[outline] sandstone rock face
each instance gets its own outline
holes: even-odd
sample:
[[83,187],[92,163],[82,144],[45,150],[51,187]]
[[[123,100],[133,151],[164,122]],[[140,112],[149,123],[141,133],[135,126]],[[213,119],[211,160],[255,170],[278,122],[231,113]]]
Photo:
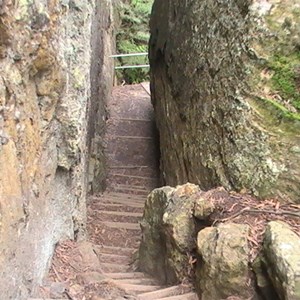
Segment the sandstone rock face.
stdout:
[[243,299],[247,299],[254,296],[254,286],[250,284],[251,280],[249,276],[248,262],[249,252],[247,237],[249,232],[249,226],[245,225],[230,223],[222,224],[217,227],[208,227],[200,231],[197,238],[197,250],[201,258],[197,263],[196,282],[198,285],[203,300],[216,299],[225,299],[230,296],[237,296]]
[[160,133],[161,155],[161,166],[166,184],[174,186],[188,181],[199,185],[203,190],[221,185],[229,189],[246,190],[261,197],[274,195],[297,202],[300,198],[300,171],[299,167],[300,155],[300,95],[299,91],[300,39],[299,25],[300,5],[298,0],[245,1],[241,0],[219,1],[210,0],[166,1],[155,0],[151,22],[150,56],[152,100]]
[[183,280],[191,275],[191,256],[196,247],[195,241],[198,228],[196,219],[203,221],[212,213],[214,208],[210,205],[208,205],[209,201],[206,196],[207,193],[201,191],[198,186],[189,183],[175,188],[167,187],[156,189],[149,195],[145,205],[144,215],[141,223],[142,231],[142,240],[139,252],[139,265],[142,270],[158,278],[163,282],[172,284]]
[[89,161],[89,189],[93,192],[103,191],[105,187],[106,167],[104,153],[104,148],[102,140],[105,129],[106,115],[106,102],[112,91],[114,71],[114,61],[110,56],[115,53],[114,18],[113,0],[96,0],[94,18],[93,16],[92,37],[91,80],[91,99],[89,107],[88,122],[88,153],[90,154]]
[[[90,69],[91,62],[95,63],[96,52],[95,43],[90,46],[92,27],[97,25],[93,19],[96,8],[99,16],[99,3],[95,6],[94,1],[71,1],[67,0],[55,1],[15,1],[5,0],[0,2],[0,192],[0,283],[1,299],[24,299],[30,294],[34,294],[36,286],[40,283],[48,267],[55,243],[64,238],[82,237],[85,233],[85,206],[87,159],[87,107],[96,108],[89,103],[91,89],[96,82],[91,82],[90,77],[95,78],[99,69]],[[96,93],[94,87],[93,93],[94,99]]]
[[198,186],[187,184],[176,188],[166,187],[156,189],[149,195],[145,205],[145,209],[143,219],[141,223],[142,231],[142,240],[139,252],[139,265],[142,270],[157,277],[162,281],[166,283],[174,283],[186,277],[188,272],[188,260],[187,253],[191,251],[194,247],[194,239],[196,234],[194,221],[192,215],[194,203],[191,196],[200,192]]
[[299,253],[300,245],[300,239],[290,228],[287,224],[277,221],[278,222],[273,221],[268,224],[265,235],[263,251],[263,256],[267,265],[266,270],[280,299],[291,300],[296,300],[300,299],[300,251]]

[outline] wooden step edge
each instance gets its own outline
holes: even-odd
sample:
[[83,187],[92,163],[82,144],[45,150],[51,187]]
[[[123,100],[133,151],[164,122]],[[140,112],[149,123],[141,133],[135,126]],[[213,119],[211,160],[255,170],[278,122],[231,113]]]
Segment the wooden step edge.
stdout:
[[140,176],[134,175],[130,175],[115,173],[110,173],[109,176],[124,177],[129,178],[142,179],[157,180],[158,180],[158,178],[152,177]]
[[113,188],[124,188],[136,191],[150,192],[148,188],[144,186],[130,185],[125,184],[121,183],[117,183]]
[[97,248],[97,249],[100,248],[98,249],[104,248],[102,249],[116,251],[115,253],[117,253],[121,251],[121,252],[124,251],[133,252],[137,250],[138,249],[126,247],[117,247],[113,246],[99,245],[95,245],[97,246],[93,246]]
[[108,119],[110,119],[120,121],[128,121],[133,122],[131,121],[144,122],[155,122],[152,120],[148,119],[144,119],[128,118],[120,118],[112,117]]
[[115,281],[113,282],[117,284],[116,285],[124,290],[128,293],[133,293],[131,292],[139,293],[143,293],[156,291],[162,288],[161,287],[161,286],[152,285],[148,285],[130,284],[122,283]]
[[100,208],[102,205],[102,207],[106,208],[109,207],[113,207],[117,208],[118,207],[120,208],[129,207],[133,209],[140,209],[141,211],[142,212],[144,208],[144,203],[143,205],[134,203],[119,203],[121,202],[115,203],[117,202],[110,203],[106,202],[102,202],[103,203],[95,204],[93,205],[97,206],[101,206],[99,207],[97,208],[102,209]]
[[118,201],[126,203],[130,202],[131,203],[141,204],[145,203],[146,199],[147,198],[139,197],[141,198],[137,197],[134,198],[126,197],[118,196],[120,197],[114,196],[107,195],[107,196],[101,199],[101,200],[105,202],[106,201]]
[[115,204],[119,204],[119,206],[121,206],[126,207],[126,206],[134,208],[139,208],[143,209],[145,205],[145,204],[141,202],[142,203],[128,201],[124,201],[115,199],[108,199],[105,203],[99,204],[105,206],[107,206]]
[[[147,193],[147,196],[153,189],[149,187],[149,188],[141,186],[143,188],[138,188],[130,184],[124,183],[116,183],[108,189],[113,190],[117,190],[122,189],[128,191],[128,190],[131,191]],[[128,193],[124,191],[123,193],[126,194]],[[114,180],[116,180],[115,178]]]
[[151,292],[148,292],[138,295],[137,300],[156,300],[160,298],[172,296],[177,293],[181,291],[181,287],[177,285],[178,286],[173,286],[165,288],[163,288],[159,290]]
[[[104,269],[103,271],[105,272],[102,273],[118,273],[122,272],[123,273],[127,271],[130,267],[130,265],[128,264],[106,263],[100,262],[100,265],[101,269]],[[110,269],[108,270],[110,271],[105,271],[105,269]]]
[[104,273],[103,275],[109,278],[117,280],[120,279],[133,279],[144,278],[148,278],[146,277],[148,276],[141,272],[118,272],[114,273]]
[[147,198],[147,196],[141,195],[127,194],[129,193],[112,192],[112,191],[109,193],[104,195],[103,197],[99,198],[95,198],[95,200],[99,200],[100,201],[104,199],[123,199],[130,200],[134,201],[145,202]]
[[140,230],[140,225],[137,223],[118,222],[113,222],[103,221],[101,223],[108,227],[113,228],[119,229],[136,230]]
[[118,279],[114,279],[114,281],[123,284],[134,284],[156,286],[158,286],[158,281],[152,278],[120,278]]
[[150,192],[141,191],[135,190],[133,190],[129,188],[116,187],[111,189],[112,191],[126,193],[128,195],[138,196],[144,199],[146,199]]
[[199,298],[196,293],[192,292],[188,293],[187,293],[180,295],[173,296],[161,298],[155,299],[158,300],[199,300]]
[[104,258],[109,258],[124,259],[131,259],[131,255],[124,255],[109,253],[102,253],[97,251],[97,255],[98,255]]
[[119,166],[115,165],[113,166],[109,166],[106,168],[111,169],[144,169],[148,168],[150,169],[154,168],[152,166],[144,165],[121,165]]
[[144,140],[153,140],[154,138],[155,137],[143,136],[132,136],[118,135],[114,135],[110,138],[113,139],[120,139],[139,140],[139,139]]
[[143,213],[135,212],[127,212],[121,211],[123,212],[117,211],[113,211],[101,210],[103,211],[99,211],[99,213],[115,216],[130,217],[142,217],[143,215]]
[[108,197],[118,198],[133,199],[133,200],[136,199],[140,200],[145,199],[144,196],[139,195],[129,194],[126,192],[118,192],[112,191],[112,188],[108,188],[110,189],[104,193],[105,194],[90,197],[90,199],[100,201]]

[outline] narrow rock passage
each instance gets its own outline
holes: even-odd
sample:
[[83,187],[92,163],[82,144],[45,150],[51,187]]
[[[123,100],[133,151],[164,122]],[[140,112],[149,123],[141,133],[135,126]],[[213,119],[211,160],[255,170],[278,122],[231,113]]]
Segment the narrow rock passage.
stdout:
[[[144,204],[148,193],[154,188],[159,186],[157,141],[156,140],[152,107],[146,85],[139,85],[116,87],[108,104],[109,112],[109,118],[107,122],[106,149],[108,172],[107,191],[102,195],[90,197],[88,208],[88,226],[89,242],[65,244],[58,246],[52,269],[52,281],[67,282],[64,295],[73,300],[99,300],[103,299],[110,300],[132,299],[141,300],[190,300],[199,299],[188,284],[169,287],[162,286],[154,279],[138,271],[136,266],[137,252],[141,235],[139,223],[143,213]],[[49,289],[53,288],[53,283]]]

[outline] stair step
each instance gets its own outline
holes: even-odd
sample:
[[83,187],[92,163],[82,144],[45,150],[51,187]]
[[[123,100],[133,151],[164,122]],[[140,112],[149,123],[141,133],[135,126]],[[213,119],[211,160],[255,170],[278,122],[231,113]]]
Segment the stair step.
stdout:
[[116,247],[110,246],[94,246],[94,249],[98,252],[96,253],[103,254],[112,254],[117,253],[120,255],[130,255],[130,256],[137,250],[134,248]]
[[115,280],[122,279],[137,279],[146,278],[146,275],[144,273],[140,272],[128,272],[124,273],[105,273],[104,275],[112,279],[117,279]]
[[103,263],[113,263],[128,264],[131,262],[132,258],[129,256],[119,255],[115,254],[99,253],[98,256],[100,262]]
[[197,300],[199,299],[196,293],[192,292],[190,293],[188,293],[180,295],[167,297],[156,299],[157,300]]
[[135,186],[123,184],[119,184],[113,187],[116,188],[122,188],[133,191],[140,191],[144,192],[149,193],[149,189],[147,187],[139,186]]
[[111,194],[107,194],[106,196],[101,199],[101,201],[110,200],[118,200],[129,201],[133,202],[144,203],[146,201],[147,197],[139,196],[140,195],[125,194],[127,195],[121,194],[115,195]]
[[140,230],[140,225],[138,223],[134,223],[118,222],[111,222],[103,221],[102,223],[106,226],[112,228],[124,229],[131,230]]
[[110,176],[115,176],[128,178],[143,179],[151,180],[155,181],[158,179],[155,177],[150,177],[142,176],[130,175],[115,173],[111,173]]
[[137,208],[144,208],[144,202],[141,201],[140,203],[135,201],[124,199],[118,199],[108,198],[105,203],[101,203],[104,204],[110,204],[109,202],[111,202],[111,204],[121,204],[124,206],[124,205]]
[[100,265],[104,273],[122,273],[127,272],[130,266],[128,265],[121,264],[109,263],[100,263]]
[[121,278],[117,280],[114,280],[119,283],[126,284],[132,284],[149,285],[156,285],[157,287],[158,283],[157,280],[156,280],[152,278],[124,278],[126,279],[122,278],[121,280]]
[[117,192],[127,193],[131,195],[135,195],[137,196],[144,197],[146,199],[151,190],[152,189],[146,190],[138,190],[124,187],[120,187],[114,186],[116,187],[111,188],[112,191]]
[[166,288],[151,292],[149,292],[138,295],[137,299],[140,300],[156,300],[160,298],[168,297],[173,296],[182,292],[182,287],[180,286],[174,286]]
[[121,135],[114,135],[113,138],[120,139],[127,139],[142,140],[153,140],[154,138],[155,137],[143,136],[137,136]]
[[117,286],[125,290],[127,294],[128,293],[146,293],[156,291],[160,289],[162,287],[160,286],[149,285],[129,284],[125,284],[118,282],[114,282],[118,285]]
[[101,197],[105,197],[119,198],[126,199],[130,199],[144,201],[148,198],[138,195],[129,194],[117,192],[109,191],[111,192],[108,192]]
[[109,119],[115,120],[128,121],[132,121],[147,122],[154,122],[150,119],[146,119],[136,118],[119,118],[112,117]]
[[145,204],[145,200],[143,199],[129,199],[113,197],[105,197],[107,198],[103,199],[106,203],[108,202],[117,203],[121,203],[127,205],[128,203],[140,205],[144,205]]
[[[147,191],[148,193],[155,189],[159,183],[159,178],[155,179],[155,177],[147,177],[141,176],[139,175],[143,175],[143,171],[139,171],[133,172],[132,170],[131,174],[121,174],[113,174],[111,173],[107,175],[108,177],[109,186],[108,191],[113,191],[113,188],[117,188],[118,185],[122,185],[128,187],[143,187],[142,192]],[[149,173],[150,176],[156,175],[153,173]],[[121,193],[123,192],[119,192],[117,193]]]
[[103,203],[96,204],[94,205],[99,205],[105,207],[111,207],[115,208],[120,207],[128,207],[142,210],[144,208],[144,204],[136,203],[113,203],[101,202]]
[[104,210],[100,212],[102,213],[115,216],[132,217],[142,217],[143,214],[141,213],[134,212],[112,211],[108,211]]

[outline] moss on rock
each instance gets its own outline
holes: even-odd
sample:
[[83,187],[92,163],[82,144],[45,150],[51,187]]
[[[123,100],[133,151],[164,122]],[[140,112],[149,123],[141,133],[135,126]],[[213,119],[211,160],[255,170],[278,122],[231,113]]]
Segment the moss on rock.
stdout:
[[189,182],[199,184],[202,189],[208,189],[220,185],[228,189],[247,191],[259,197],[276,196],[285,200],[299,202],[300,192],[299,153],[289,151],[300,146],[299,128],[300,124],[299,96],[300,92],[300,54],[300,6],[298,0],[260,1],[248,1],[236,0],[216,2],[212,0],[201,1],[189,0],[187,5],[180,1],[168,0],[161,2],[157,0],[154,4],[151,22],[150,56],[152,93],[152,100],[155,109],[160,136],[162,167],[167,185],[174,185]]

